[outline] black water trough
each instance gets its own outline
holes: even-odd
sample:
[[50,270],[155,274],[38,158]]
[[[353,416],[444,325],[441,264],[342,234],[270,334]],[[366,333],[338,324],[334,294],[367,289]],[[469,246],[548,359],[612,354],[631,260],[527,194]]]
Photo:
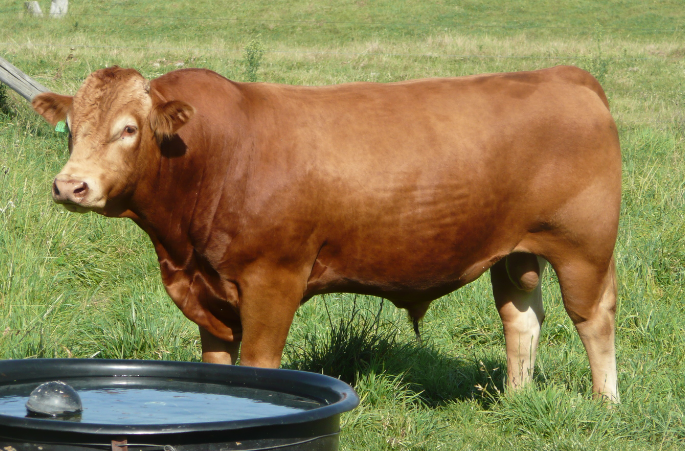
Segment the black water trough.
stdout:
[[[34,359],[0,361],[0,449],[22,451],[110,450],[117,451],[201,451],[238,450],[321,451],[338,449],[340,414],[357,406],[360,400],[353,389],[341,381],[319,374],[287,370],[275,370],[223,365],[161,361],[82,359]],[[61,381],[76,390],[83,409],[52,416],[40,407],[34,412],[28,412],[26,405],[32,392],[47,381]],[[39,404],[46,389],[35,391],[28,406],[33,408]],[[50,384],[47,388],[66,397],[70,392],[59,384]]]

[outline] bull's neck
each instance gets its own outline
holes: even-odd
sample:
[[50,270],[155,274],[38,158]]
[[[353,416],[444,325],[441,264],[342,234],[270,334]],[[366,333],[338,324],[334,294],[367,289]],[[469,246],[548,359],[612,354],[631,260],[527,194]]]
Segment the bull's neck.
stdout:
[[[132,204],[139,225],[156,238],[163,247],[185,253],[196,251],[203,252],[213,234],[218,231],[230,241],[230,237],[235,229],[236,213],[241,207],[251,163],[249,149],[253,148],[242,104],[242,93],[234,83],[214,75],[193,72],[185,75],[203,78],[205,82],[213,84],[214,89],[186,92],[193,83],[168,87],[166,97],[188,101],[195,109],[195,116],[170,139],[163,141],[152,155],[153,160],[136,188]],[[216,103],[218,92],[224,101]]]
[[202,181],[206,178],[208,160],[204,155],[206,147],[190,148],[179,135],[160,145],[159,159],[136,189],[133,201],[133,211],[137,217],[136,221],[151,237],[159,253],[159,246],[178,254],[170,256],[175,260],[186,260],[195,247],[200,246],[207,240],[207,232],[197,229],[197,223],[200,218],[204,218],[203,210],[211,199],[202,199],[208,195]]
[[216,126],[211,126],[211,133],[203,128],[206,124],[196,123],[191,127],[184,127],[179,135],[161,144],[158,159],[136,190],[132,209],[138,218],[136,222],[151,235],[156,247],[161,246],[165,249],[176,254],[174,260],[187,260],[194,252],[204,254],[210,245],[214,251],[221,253],[218,247],[227,246],[238,229],[239,211],[245,197],[250,161],[245,150],[252,145],[248,140],[241,141],[240,148],[237,140],[231,132]]

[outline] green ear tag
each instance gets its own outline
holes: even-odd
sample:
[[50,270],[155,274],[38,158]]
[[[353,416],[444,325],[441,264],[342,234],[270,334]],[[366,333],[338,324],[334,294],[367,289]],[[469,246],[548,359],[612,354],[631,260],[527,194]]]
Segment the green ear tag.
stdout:
[[55,131],[59,133],[63,133],[67,132],[67,130],[66,123],[63,121],[59,121],[61,122],[58,122],[55,128]]

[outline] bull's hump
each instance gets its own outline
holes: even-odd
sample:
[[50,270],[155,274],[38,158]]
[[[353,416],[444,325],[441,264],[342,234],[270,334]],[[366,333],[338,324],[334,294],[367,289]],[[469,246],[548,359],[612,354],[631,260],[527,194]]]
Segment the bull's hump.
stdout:
[[203,69],[190,68],[188,69],[182,69],[170,72],[155,79],[150,82],[151,91],[155,91],[165,97],[166,101],[188,93],[190,97],[204,96],[204,94],[211,95],[215,101],[219,99],[229,91],[235,91],[236,84],[230,80],[211,70]]

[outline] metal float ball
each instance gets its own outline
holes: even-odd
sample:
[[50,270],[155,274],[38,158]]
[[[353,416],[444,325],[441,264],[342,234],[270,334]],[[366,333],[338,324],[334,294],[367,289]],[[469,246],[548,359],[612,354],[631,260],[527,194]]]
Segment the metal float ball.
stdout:
[[54,417],[61,416],[67,416],[77,414],[83,410],[81,400],[77,392],[69,385],[61,381],[51,381],[40,385],[32,391],[26,404],[26,407],[30,414]]

